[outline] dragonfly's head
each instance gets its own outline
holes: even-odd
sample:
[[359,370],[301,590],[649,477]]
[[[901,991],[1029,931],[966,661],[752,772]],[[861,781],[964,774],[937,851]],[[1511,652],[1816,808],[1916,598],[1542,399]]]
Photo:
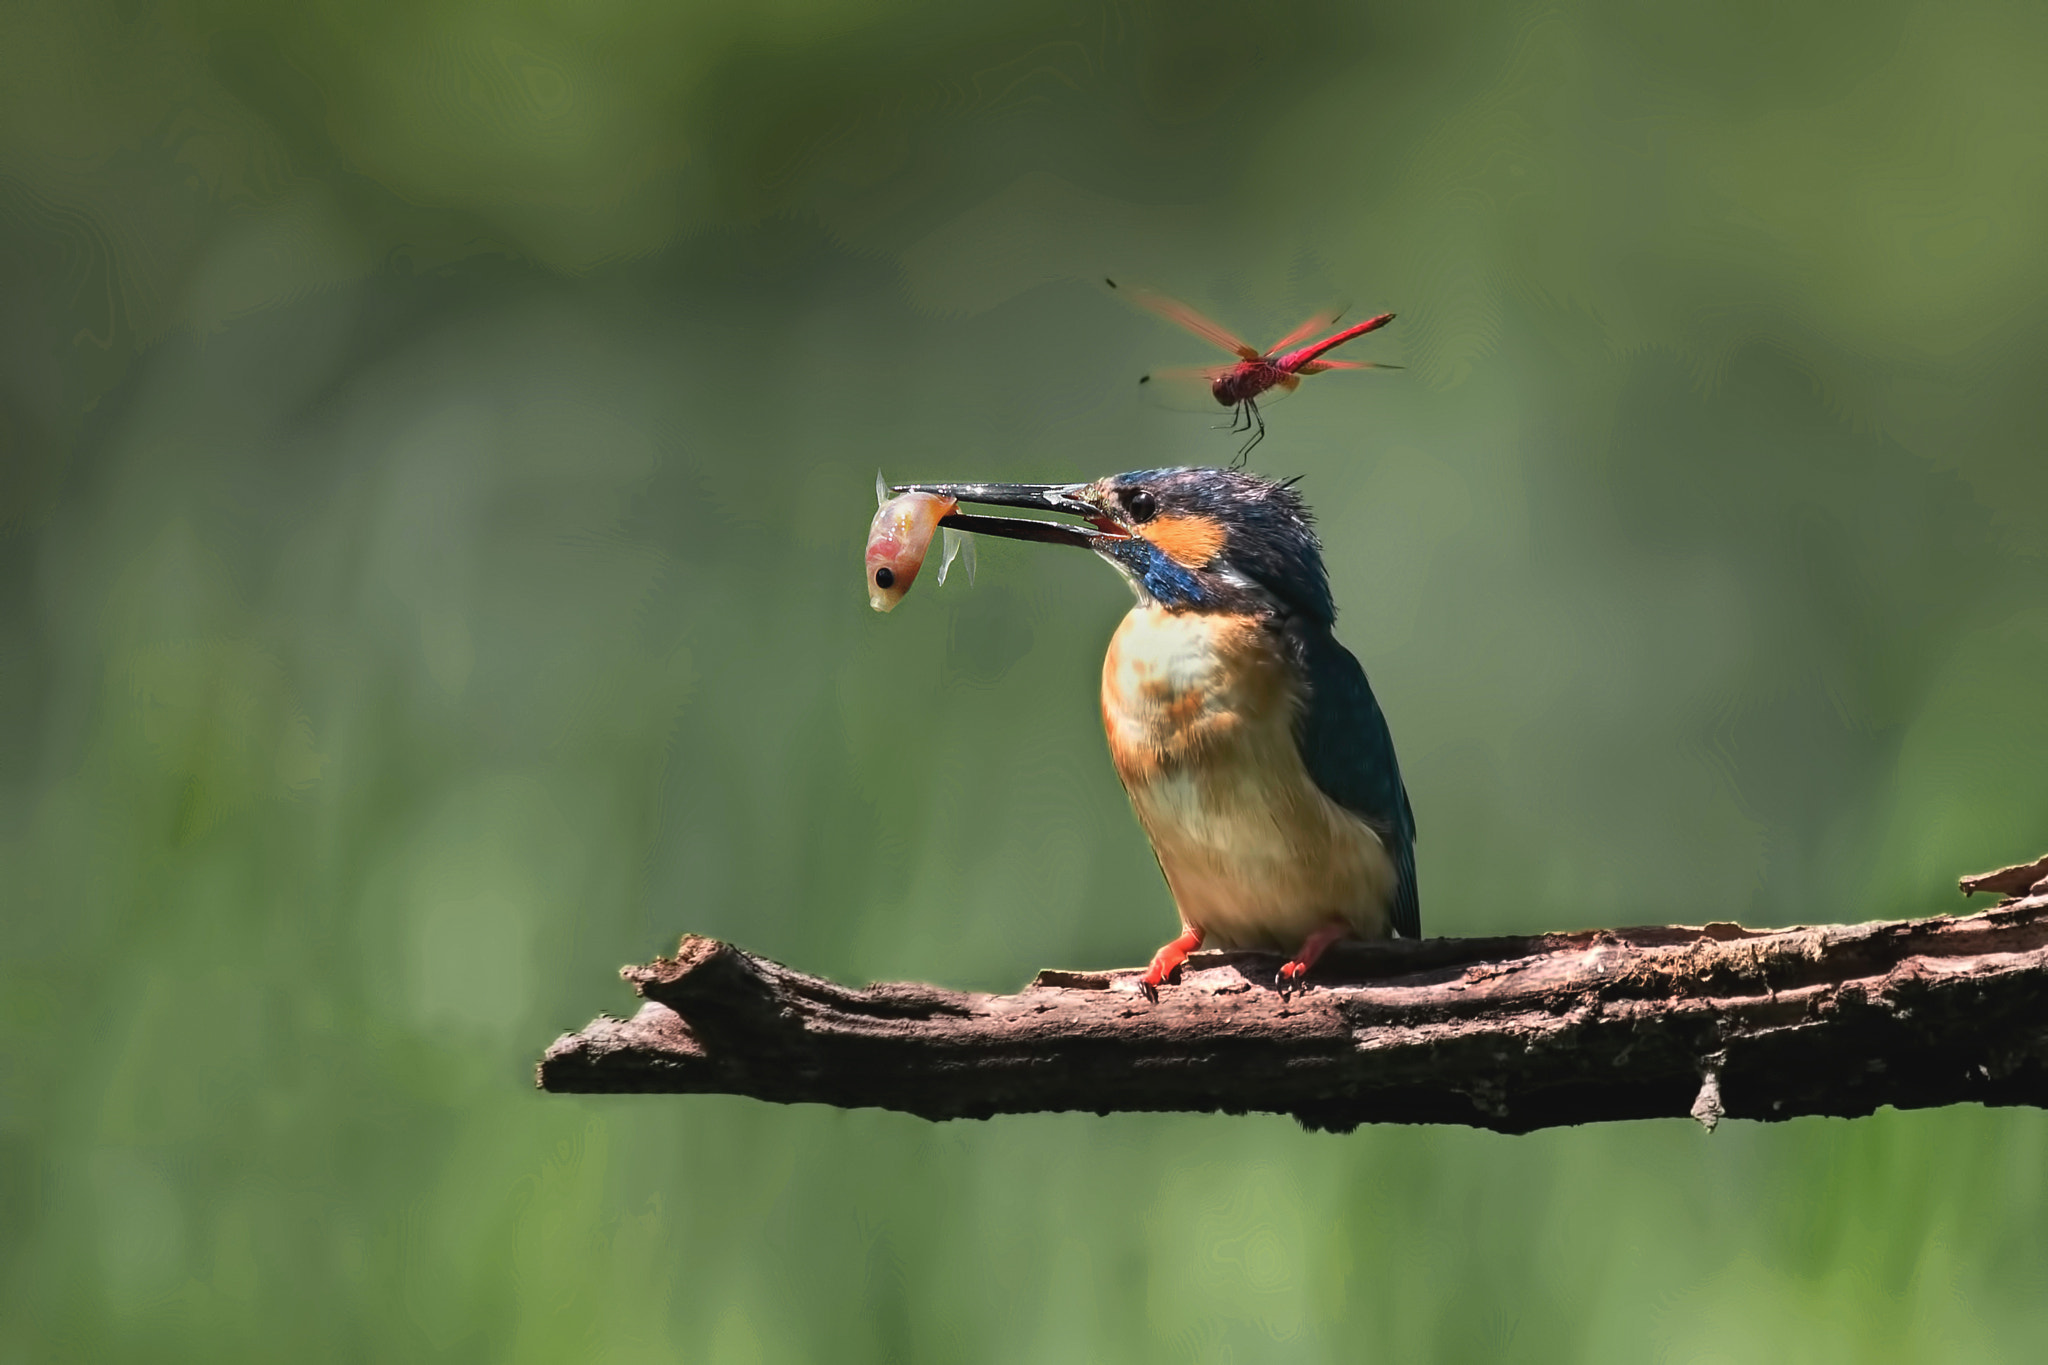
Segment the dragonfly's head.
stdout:
[[1273,384],[1263,371],[1263,367],[1248,363],[1241,363],[1219,371],[1211,378],[1210,391],[1216,402],[1226,407],[1233,407],[1256,399]]
[[956,484],[909,485],[895,491],[926,491],[970,504],[1031,508],[1079,517],[1080,523],[954,513],[941,524],[962,530],[1090,548],[1117,567],[1142,599],[1173,609],[1302,614],[1328,624],[1335,617],[1327,577],[1310,515],[1290,482],[1274,482],[1246,472],[1209,468],[1137,470],[1078,485]]

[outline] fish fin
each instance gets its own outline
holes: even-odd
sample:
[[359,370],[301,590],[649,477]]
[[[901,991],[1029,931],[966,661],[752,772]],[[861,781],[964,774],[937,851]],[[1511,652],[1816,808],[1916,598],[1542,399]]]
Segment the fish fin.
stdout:
[[940,527],[942,553],[936,581],[941,585],[945,583],[955,558],[959,555],[962,541],[966,539],[962,534],[952,528]]
[[878,467],[875,486],[878,506],[884,505],[888,500],[888,486],[881,470]]
[[970,587],[974,584],[976,569],[976,554],[974,536],[949,527],[940,527],[942,552],[937,582],[943,584],[956,558],[962,563]]

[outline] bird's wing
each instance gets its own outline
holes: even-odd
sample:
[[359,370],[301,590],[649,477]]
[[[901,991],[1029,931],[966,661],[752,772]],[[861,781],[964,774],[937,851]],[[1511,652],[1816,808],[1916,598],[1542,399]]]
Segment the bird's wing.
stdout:
[[1371,825],[1382,837],[1395,864],[1398,880],[1390,911],[1393,930],[1404,937],[1420,937],[1419,904],[1414,857],[1415,824],[1387,723],[1360,664],[1321,624],[1296,617],[1288,629],[1310,691],[1296,726],[1297,747],[1313,780],[1327,796]]

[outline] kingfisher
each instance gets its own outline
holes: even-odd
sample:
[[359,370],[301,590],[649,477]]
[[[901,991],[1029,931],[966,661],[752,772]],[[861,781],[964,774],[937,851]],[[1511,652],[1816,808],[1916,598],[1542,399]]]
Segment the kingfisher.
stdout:
[[1101,708],[1111,758],[1168,884],[1183,931],[1155,954],[1139,985],[1152,1002],[1198,947],[1257,950],[1286,955],[1274,984],[1284,993],[1302,988],[1317,959],[1338,940],[1420,935],[1413,817],[1388,725],[1360,663],[1333,635],[1336,611],[1311,514],[1292,484],[1232,469],[1182,467],[1135,471],[1080,484],[912,484],[893,491],[931,493],[972,505],[1038,509],[1078,517],[1079,522],[953,512],[940,523],[958,530],[1088,548],[1121,573],[1137,599],[1109,642],[1102,673]]

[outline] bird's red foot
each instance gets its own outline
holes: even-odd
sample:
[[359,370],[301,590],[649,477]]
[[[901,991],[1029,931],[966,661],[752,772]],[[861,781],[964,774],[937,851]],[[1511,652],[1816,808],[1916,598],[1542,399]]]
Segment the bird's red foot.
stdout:
[[1319,928],[1309,936],[1293,959],[1283,964],[1276,973],[1275,988],[1283,997],[1306,990],[1305,975],[1327,948],[1350,933],[1349,925],[1339,923],[1332,923]]
[[1178,982],[1182,966],[1190,953],[1200,947],[1203,940],[1203,931],[1191,928],[1159,950],[1139,983],[1139,990],[1150,1002],[1157,1003],[1159,985]]

